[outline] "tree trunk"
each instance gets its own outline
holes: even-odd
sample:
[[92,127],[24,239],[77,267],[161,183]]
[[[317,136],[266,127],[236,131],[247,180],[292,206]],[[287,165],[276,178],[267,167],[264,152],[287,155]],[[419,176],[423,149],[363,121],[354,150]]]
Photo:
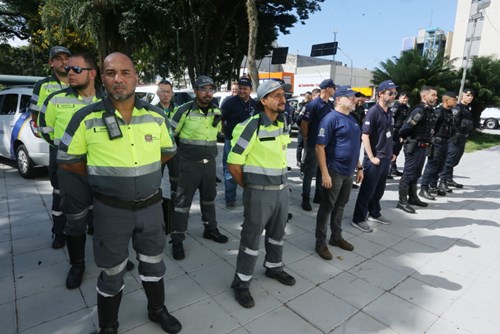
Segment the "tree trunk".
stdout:
[[256,0],[246,0],[247,13],[248,17],[249,27],[249,33],[248,52],[247,57],[248,61],[249,75],[252,80],[253,89],[256,91],[258,87],[259,83],[258,73],[256,63],[255,57],[256,53],[257,37],[258,29],[258,19],[257,14]]

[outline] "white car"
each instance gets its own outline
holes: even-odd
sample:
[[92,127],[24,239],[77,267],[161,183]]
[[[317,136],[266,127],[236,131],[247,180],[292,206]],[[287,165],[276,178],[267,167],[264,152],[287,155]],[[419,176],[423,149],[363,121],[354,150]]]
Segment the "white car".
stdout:
[[480,122],[482,126],[483,127],[489,129],[495,129],[499,127],[500,121],[500,108],[487,108],[485,109],[484,109],[480,116]]
[[[157,89],[157,85],[148,85],[146,86],[137,86],[135,91],[135,95],[140,99],[144,100],[156,106],[160,101],[158,96],[156,93]],[[195,96],[193,90],[186,89],[178,90],[174,89],[174,102],[176,106],[182,105],[183,104],[194,99]]]
[[36,167],[49,166],[49,145],[39,135],[36,128],[36,124],[31,119],[31,113],[29,110],[30,100],[32,93],[32,87],[24,86],[14,86],[0,90],[0,156],[16,161],[19,173],[23,178],[31,178],[36,176]]

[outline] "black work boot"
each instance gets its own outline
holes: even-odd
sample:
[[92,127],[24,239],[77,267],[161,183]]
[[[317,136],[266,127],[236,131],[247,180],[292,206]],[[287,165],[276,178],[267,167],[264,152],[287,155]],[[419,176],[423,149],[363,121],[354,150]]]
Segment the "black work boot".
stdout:
[[422,186],[420,191],[418,195],[426,199],[430,200],[434,200],[436,199],[430,192],[428,187],[426,186]]
[[446,182],[448,187],[463,188],[463,184],[460,184],[456,182],[452,179]]
[[156,282],[148,282],[142,281],[143,286],[148,300],[148,316],[151,321],[159,324],[163,330],[168,333],[178,333],[182,328],[181,323],[173,316],[169,313],[164,303],[165,296],[164,287],[163,277],[160,281]]
[[246,308],[250,308],[254,306],[255,304],[254,300],[250,293],[249,289],[250,281],[243,281],[235,274],[234,280],[233,281],[231,285],[231,288],[233,288],[235,293],[235,298],[238,303],[242,306]]
[[302,203],[301,205],[303,210],[308,211],[312,211],[312,207],[310,203],[310,199],[309,196],[304,196],[303,194],[302,199]]
[[66,284],[67,289],[76,289],[81,285],[85,268],[85,249],[86,235],[84,234],[79,236],[72,236],[68,235],[66,239],[68,252],[70,259],[71,268],[67,275]]
[[437,188],[437,195],[442,196],[446,196],[447,192],[447,187],[445,182],[440,182]]
[[396,207],[408,213],[415,213],[415,208],[411,207],[408,201],[408,187],[406,186],[400,186],[399,191],[399,201]]
[[172,257],[176,260],[181,260],[185,258],[185,254],[182,241],[176,241],[172,240],[168,243],[172,243]]
[[411,184],[409,188],[409,204],[418,206],[422,207],[426,207],[429,205],[428,204],[420,200],[420,199],[417,194],[417,184]]
[[119,322],[118,321],[118,312],[122,297],[122,292],[120,291],[117,295],[110,297],[105,297],[99,294],[97,296],[97,304],[99,323],[100,330],[99,334],[114,334],[118,333]]

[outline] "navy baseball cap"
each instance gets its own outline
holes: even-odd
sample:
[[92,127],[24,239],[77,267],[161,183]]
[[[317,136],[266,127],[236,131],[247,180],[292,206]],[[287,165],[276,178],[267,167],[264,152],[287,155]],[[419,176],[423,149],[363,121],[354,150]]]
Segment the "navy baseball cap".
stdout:
[[325,89],[330,87],[331,88],[336,88],[336,86],[333,81],[332,79],[326,79],[322,81],[319,86],[321,90],[322,89]]
[[386,90],[398,88],[392,80],[386,80],[382,82],[381,82],[377,88],[377,92],[381,92]]
[[470,94],[474,96],[475,94],[474,90],[470,88],[466,88],[463,90],[463,94]]
[[445,96],[453,98],[457,99],[455,98],[457,98],[457,94],[455,92],[449,91],[445,91],[447,92],[443,93],[443,97]]
[[55,57],[56,55],[60,53],[64,53],[68,55],[69,56],[71,56],[71,53],[69,49],[63,46],[53,46],[50,50],[49,54],[49,58],[51,59]]
[[242,86],[246,86],[252,88],[252,82],[250,78],[246,77],[241,77],[238,81],[238,85]]
[[198,77],[197,78],[195,81],[195,88],[202,87],[202,86],[211,85],[215,87],[215,83],[214,83],[213,79],[207,76],[202,75]]
[[341,97],[346,96],[346,97],[355,96],[358,92],[355,91],[351,89],[351,87],[347,85],[343,85],[345,86],[338,86],[333,97],[335,100],[337,97]]

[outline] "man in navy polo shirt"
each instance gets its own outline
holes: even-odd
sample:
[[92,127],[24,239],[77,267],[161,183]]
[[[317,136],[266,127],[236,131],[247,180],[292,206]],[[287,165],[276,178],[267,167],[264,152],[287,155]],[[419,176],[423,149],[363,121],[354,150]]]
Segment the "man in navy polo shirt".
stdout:
[[363,163],[364,177],[360,187],[353,215],[352,225],[364,232],[372,232],[373,230],[366,220],[377,222],[383,224],[390,224],[390,221],[381,214],[380,200],[384,193],[391,160],[394,159],[393,152],[393,142],[392,138],[393,130],[393,120],[392,113],[390,109],[394,102],[396,94],[396,85],[390,80],[385,80],[377,88],[377,95],[378,99],[377,103],[368,110],[362,129],[362,140],[365,152]]
[[225,136],[222,164],[223,162],[223,172],[225,184],[225,192],[226,208],[231,209],[235,207],[237,185],[227,168],[227,158],[231,147],[232,133],[235,126],[249,118],[253,113],[256,102],[249,96],[252,92],[252,82],[250,78],[243,77],[238,80],[239,90],[239,94],[226,98],[221,105],[223,125]]
[[355,247],[342,238],[342,231],[341,224],[345,205],[347,204],[352,189],[353,173],[357,166],[356,182],[361,182],[363,178],[363,169],[359,160],[361,130],[355,118],[349,113],[356,108],[355,92],[348,86],[339,86],[334,96],[335,109],[324,117],[320,123],[316,147],[316,153],[322,177],[322,189],[321,200],[316,221],[316,252],[324,259],[329,260],[333,257],[326,244],[327,221],[330,217],[331,236],[329,244],[351,252]]
[[305,156],[304,162],[302,168],[304,174],[302,192],[302,208],[306,211],[313,210],[309,201],[311,189],[312,176],[316,175],[316,191],[315,200],[319,203],[318,193],[320,186],[321,177],[318,168],[318,164],[316,156],[315,148],[319,124],[322,118],[333,109],[333,104],[329,99],[335,94],[335,85],[332,79],[325,79],[320,84],[321,91],[319,96],[307,104],[305,112],[300,125],[304,142]]

